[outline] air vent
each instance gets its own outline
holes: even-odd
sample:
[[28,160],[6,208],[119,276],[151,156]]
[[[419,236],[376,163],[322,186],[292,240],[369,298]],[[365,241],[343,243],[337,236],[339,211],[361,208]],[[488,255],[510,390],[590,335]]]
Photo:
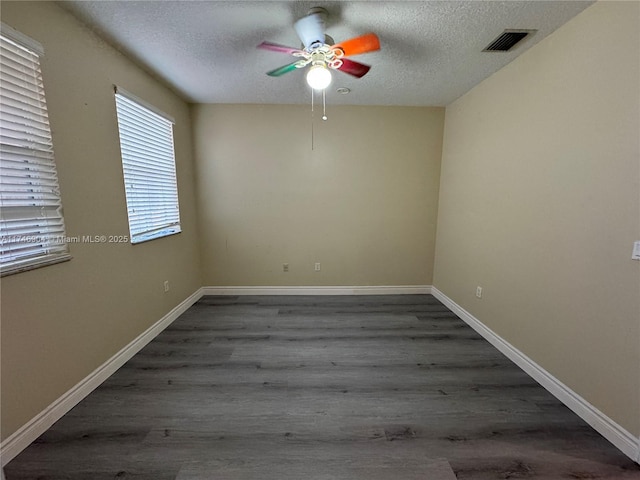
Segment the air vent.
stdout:
[[516,30],[510,29],[504,31],[483,50],[485,52],[505,52],[510,50],[523,39],[537,30]]

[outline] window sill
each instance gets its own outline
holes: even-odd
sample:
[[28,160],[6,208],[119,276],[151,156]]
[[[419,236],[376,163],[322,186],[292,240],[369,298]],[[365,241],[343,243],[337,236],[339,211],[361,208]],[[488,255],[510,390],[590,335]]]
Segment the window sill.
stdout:
[[0,277],[4,277],[52,265],[69,261],[72,259],[72,256],[68,254],[62,254],[64,255],[59,255],[54,258],[50,258],[40,261],[35,261],[32,263],[24,263],[26,264],[12,266],[2,270],[0,273]]
[[164,230],[163,231],[141,237],[131,241],[132,245],[136,245],[148,242],[154,240],[175,235],[181,233],[181,229],[171,229],[170,231]]

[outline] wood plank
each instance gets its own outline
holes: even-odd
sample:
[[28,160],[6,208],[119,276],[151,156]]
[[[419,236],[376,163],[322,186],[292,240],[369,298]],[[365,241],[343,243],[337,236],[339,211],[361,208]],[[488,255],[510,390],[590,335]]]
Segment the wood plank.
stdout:
[[92,480],[126,478],[162,480],[224,479],[229,480],[369,479],[426,480],[529,478],[540,479],[592,478],[617,480],[640,479],[640,469],[429,294],[386,296],[300,296],[204,297],[6,467],[7,480],[36,479]]

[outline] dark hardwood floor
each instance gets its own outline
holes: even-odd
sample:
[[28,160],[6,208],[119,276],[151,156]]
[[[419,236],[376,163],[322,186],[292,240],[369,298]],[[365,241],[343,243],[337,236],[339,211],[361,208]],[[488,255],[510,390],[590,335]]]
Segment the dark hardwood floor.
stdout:
[[6,480],[37,479],[93,480],[112,479],[188,480],[313,480],[596,479],[640,479],[640,469],[429,294],[398,296],[292,297],[204,297],[6,467]]

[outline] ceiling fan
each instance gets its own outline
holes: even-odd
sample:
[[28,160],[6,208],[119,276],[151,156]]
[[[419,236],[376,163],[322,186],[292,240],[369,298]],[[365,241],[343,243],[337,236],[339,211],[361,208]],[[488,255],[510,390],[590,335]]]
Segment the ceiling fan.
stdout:
[[313,89],[324,90],[331,82],[331,76],[330,69],[338,70],[361,79],[370,70],[370,66],[345,58],[350,56],[380,50],[380,44],[377,35],[373,33],[369,33],[335,44],[332,38],[324,33],[327,11],[319,6],[310,10],[308,15],[300,19],[295,23],[294,27],[303,44],[302,48],[298,49],[266,41],[257,46],[262,49],[289,54],[299,58],[298,60],[268,72],[267,75],[277,77],[294,70],[310,66],[306,76],[307,82]]

